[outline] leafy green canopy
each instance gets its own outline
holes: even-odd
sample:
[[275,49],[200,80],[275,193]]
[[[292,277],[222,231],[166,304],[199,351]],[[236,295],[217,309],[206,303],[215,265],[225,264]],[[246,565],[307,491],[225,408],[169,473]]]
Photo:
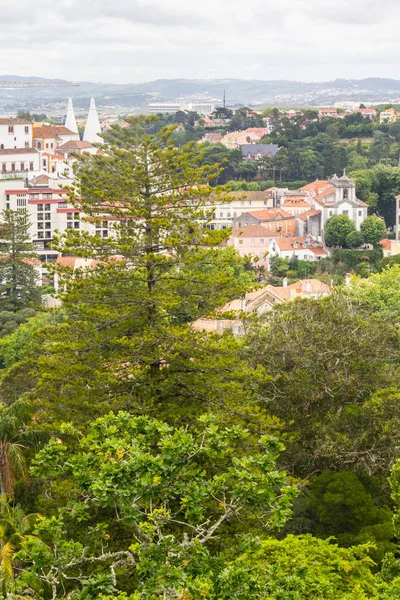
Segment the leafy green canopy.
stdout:
[[[24,543],[18,556],[27,565],[18,584],[21,589],[33,589],[38,597],[46,596],[46,590],[53,590],[53,598],[64,598],[65,594],[82,587],[88,580],[108,573],[113,590],[125,589],[137,592],[139,598],[177,598],[186,593],[200,599],[202,589],[209,590],[211,599],[219,597],[212,592],[213,580],[223,563],[220,553],[223,549],[235,551],[235,535],[224,535],[225,527],[237,524],[262,531],[281,527],[290,514],[290,508],[297,491],[285,474],[276,468],[276,458],[283,447],[275,438],[264,437],[255,442],[247,431],[241,427],[221,428],[214,417],[204,417],[190,432],[184,428],[173,428],[157,420],[120,413],[106,416],[93,423],[85,437],[69,448],[60,439],[54,439],[35,457],[32,473],[48,482],[62,478],[71,481],[70,501],[52,518],[39,519],[34,536]],[[79,433],[67,426],[62,437],[74,436]]]
[[348,237],[356,231],[355,223],[346,215],[336,215],[327,220],[324,233],[325,239],[326,246],[346,246]]
[[[283,456],[284,462],[291,472],[301,476],[307,476],[316,469],[348,468],[387,469],[390,465],[383,466],[381,460],[376,461],[373,448],[369,451],[356,445],[364,437],[370,440],[366,432],[376,432],[376,426],[368,419],[368,429],[359,429],[356,418],[350,418],[358,406],[363,407],[372,392],[396,384],[398,375],[399,340],[397,331],[378,315],[361,310],[357,302],[352,303],[345,293],[337,292],[324,299],[295,301],[278,307],[251,328],[246,343],[246,354],[252,366],[262,366],[271,379],[260,385],[260,392],[269,413],[284,421],[287,450]],[[394,443],[389,448],[394,452]]]

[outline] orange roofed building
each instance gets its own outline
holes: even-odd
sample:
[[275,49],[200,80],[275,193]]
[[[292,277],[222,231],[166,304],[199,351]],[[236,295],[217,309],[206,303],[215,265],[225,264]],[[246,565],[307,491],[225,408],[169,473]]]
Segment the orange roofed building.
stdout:
[[302,237],[284,238],[279,238],[271,239],[269,243],[269,258],[273,256],[277,256],[284,259],[289,258],[296,257],[300,260],[312,261],[318,261],[323,258],[327,258],[328,254],[321,244],[310,235]]
[[246,212],[236,218],[233,219],[233,230],[238,229],[250,225],[257,225],[261,226],[267,230],[268,234],[284,236],[294,236],[296,231],[296,221],[294,216],[282,209],[266,209],[250,212]]
[[288,286],[285,278],[284,285],[280,287],[276,287],[268,285],[247,294],[244,299],[236,299],[224,306],[221,310],[221,317],[224,313],[228,313],[226,319],[212,319],[202,318],[192,323],[192,327],[198,331],[204,331],[222,334],[230,329],[237,338],[244,334],[244,328],[241,319],[241,313],[254,313],[260,315],[264,314],[272,310],[275,305],[299,299],[317,299],[328,295],[332,292],[332,288],[326,284],[316,279],[311,279],[301,280]]
[[278,234],[276,233],[270,232],[264,227],[260,225],[249,225],[241,228],[233,230],[231,235],[226,244],[235,248],[242,257],[249,256],[257,257],[258,259],[257,264],[267,266],[267,258],[270,240],[275,238]]

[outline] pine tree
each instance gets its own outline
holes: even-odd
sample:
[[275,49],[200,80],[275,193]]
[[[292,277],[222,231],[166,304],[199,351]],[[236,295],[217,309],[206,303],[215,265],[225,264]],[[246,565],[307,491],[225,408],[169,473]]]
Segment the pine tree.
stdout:
[[170,409],[168,418],[182,419],[182,409],[187,419],[202,412],[211,404],[217,409],[227,400],[249,405],[242,397],[244,377],[232,374],[237,369],[239,341],[230,337],[218,338],[194,331],[189,323],[202,316],[212,315],[229,300],[244,295],[252,279],[239,255],[231,248],[218,247],[228,232],[211,230],[205,227],[225,191],[208,186],[221,170],[218,164],[201,166],[202,150],[193,142],[177,150],[172,143],[173,126],[151,133],[157,119],[151,117],[140,120],[129,118],[130,128],[113,127],[109,147],[105,153],[81,156],[78,161],[76,185],[70,200],[101,226],[108,222],[108,237],[68,231],[57,243],[61,251],[97,260],[97,266],[89,272],[63,274],[66,290],[61,299],[70,319],[49,342],[45,364],[46,374],[40,393],[41,403],[47,397],[52,406],[60,407],[66,420],[74,420],[79,409],[81,419],[92,419],[111,407],[157,411]]
[[40,299],[40,293],[34,261],[38,259],[31,241],[29,231],[30,224],[28,212],[24,209],[19,211],[5,210],[1,214],[0,235],[0,310],[16,312],[32,304],[37,305]]

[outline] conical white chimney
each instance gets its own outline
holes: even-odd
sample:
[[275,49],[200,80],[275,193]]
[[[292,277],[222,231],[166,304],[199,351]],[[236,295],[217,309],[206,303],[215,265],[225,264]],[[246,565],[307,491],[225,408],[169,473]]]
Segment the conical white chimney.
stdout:
[[65,123],[65,127],[74,133],[78,133],[78,129],[74,112],[72,98],[69,98],[68,101],[66,118]]
[[103,143],[103,139],[97,134],[101,134],[101,128],[94,99],[92,96],[90,103],[89,113],[84,133],[83,140],[92,143]]

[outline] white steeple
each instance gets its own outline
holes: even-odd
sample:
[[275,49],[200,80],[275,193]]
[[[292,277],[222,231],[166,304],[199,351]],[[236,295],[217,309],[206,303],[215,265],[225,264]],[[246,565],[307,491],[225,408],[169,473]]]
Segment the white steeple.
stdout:
[[69,98],[68,101],[66,118],[65,123],[65,127],[74,133],[78,133],[78,129],[74,112],[72,98]]
[[101,134],[101,128],[94,99],[92,96],[90,103],[89,113],[83,137],[83,141],[87,141],[91,143],[103,143],[103,139],[97,134]]

